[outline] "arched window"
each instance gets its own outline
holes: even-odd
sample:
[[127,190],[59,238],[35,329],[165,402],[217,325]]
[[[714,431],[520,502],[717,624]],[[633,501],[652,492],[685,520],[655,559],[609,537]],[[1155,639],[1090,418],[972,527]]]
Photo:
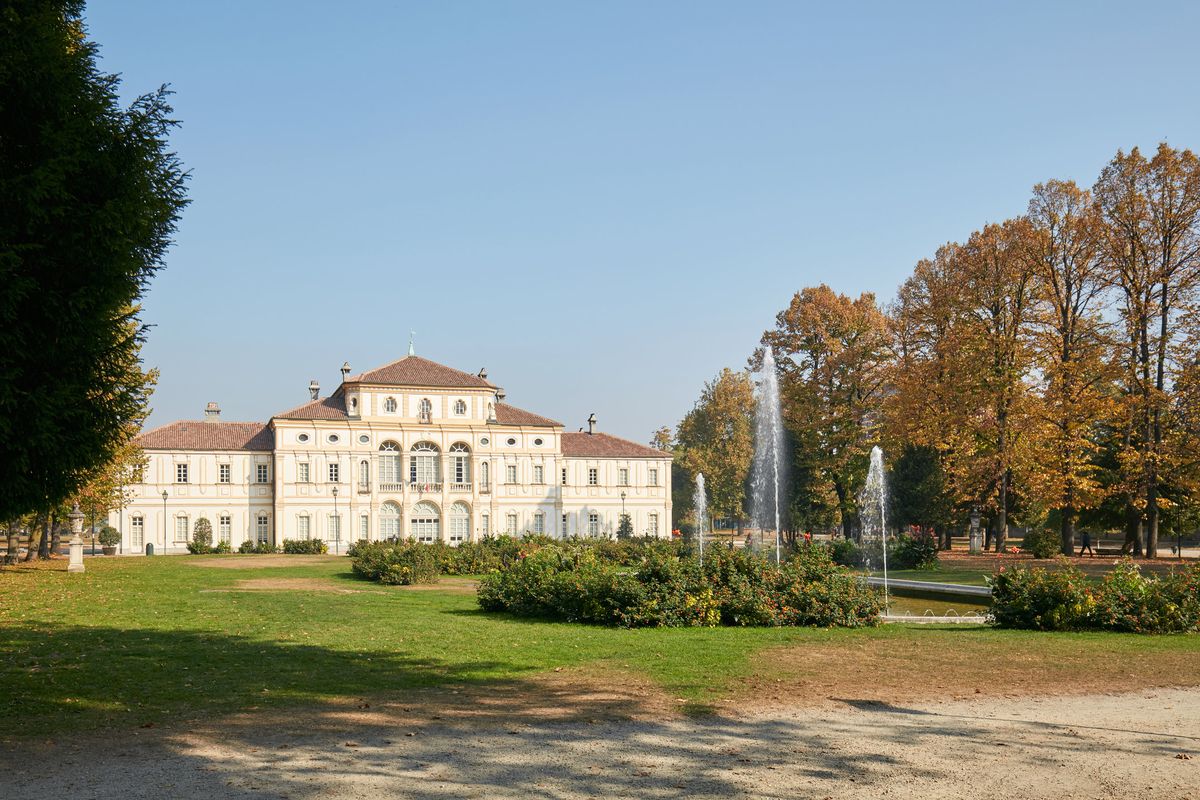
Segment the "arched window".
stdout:
[[471,480],[471,461],[470,448],[464,443],[458,442],[449,448],[450,481],[455,484],[469,484]]
[[432,503],[423,501],[413,506],[410,518],[410,534],[419,542],[431,543],[437,541],[440,537],[440,516],[437,508]]
[[464,400],[460,399],[455,402],[454,411],[455,415],[460,416],[465,416],[467,411],[467,406]]
[[384,402],[384,411],[388,413],[395,413],[397,409],[397,401],[392,397],[387,397]]
[[428,442],[419,442],[412,447],[409,460],[410,466],[409,482],[418,485],[436,484],[441,482],[440,463],[440,449],[435,445]]
[[378,470],[378,479],[381,484],[397,484],[402,482],[400,447],[395,441],[386,441],[380,447]]
[[380,513],[380,535],[383,540],[391,540],[398,539],[400,535],[400,521],[401,511],[399,506],[395,503],[391,502],[387,502],[382,505]]
[[419,401],[418,412],[419,421],[427,423],[432,421],[432,402],[427,398],[423,398]]
[[449,514],[448,541],[452,544],[460,543],[469,539],[470,523],[470,509],[464,502],[456,502],[451,507]]
[[370,482],[369,477],[369,464],[368,460],[364,459],[360,461],[359,468],[359,485],[360,491],[369,491]]

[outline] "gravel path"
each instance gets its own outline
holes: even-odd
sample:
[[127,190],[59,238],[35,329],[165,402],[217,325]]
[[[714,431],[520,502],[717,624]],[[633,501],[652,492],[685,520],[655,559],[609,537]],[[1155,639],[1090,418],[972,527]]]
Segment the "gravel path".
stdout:
[[13,800],[50,798],[352,798],[859,798],[1180,798],[1200,796],[1200,689],[1167,689],[1133,694],[1051,698],[1005,698],[896,706],[848,699],[824,707],[694,718],[553,721],[531,714],[481,719],[369,712],[279,713],[268,727],[261,715],[214,722],[185,731],[149,730],[110,736],[101,745],[78,740],[31,744],[0,758],[0,797]]

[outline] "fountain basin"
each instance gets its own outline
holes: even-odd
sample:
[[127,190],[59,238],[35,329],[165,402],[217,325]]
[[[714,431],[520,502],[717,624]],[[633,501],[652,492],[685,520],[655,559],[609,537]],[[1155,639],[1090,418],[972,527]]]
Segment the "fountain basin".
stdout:
[[[925,595],[940,598],[982,598],[989,601],[991,597],[991,587],[982,586],[901,579],[889,579],[887,583],[889,590],[899,593]],[[865,578],[869,585],[882,587],[884,583],[883,577],[872,577]]]

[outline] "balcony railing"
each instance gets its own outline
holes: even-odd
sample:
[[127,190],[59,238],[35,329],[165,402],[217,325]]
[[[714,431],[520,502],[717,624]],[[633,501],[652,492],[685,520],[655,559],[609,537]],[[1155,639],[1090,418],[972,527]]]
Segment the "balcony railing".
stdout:
[[388,483],[381,482],[378,489],[382,492],[402,492],[405,484],[396,482],[386,482]]
[[429,493],[440,493],[442,490],[442,482],[428,482],[424,483],[414,482],[409,484],[409,490],[420,494]]
[[460,482],[458,483],[451,483],[449,486],[449,492],[472,492],[472,483],[467,482],[465,483]]

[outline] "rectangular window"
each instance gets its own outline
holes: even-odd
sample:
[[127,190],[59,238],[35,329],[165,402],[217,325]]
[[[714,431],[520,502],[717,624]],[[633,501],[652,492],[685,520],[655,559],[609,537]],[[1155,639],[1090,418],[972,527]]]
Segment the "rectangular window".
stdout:
[[227,484],[231,483],[231,464],[219,464],[219,482],[223,484]]
[[265,514],[259,514],[257,518],[256,528],[257,542],[266,543],[269,539],[269,517]]
[[258,464],[256,467],[256,482],[260,484],[268,483],[269,476],[268,473],[268,464]]
[[629,472],[628,468],[619,468],[618,473],[618,484],[621,486],[629,486]]
[[544,467],[541,465],[533,465],[533,483],[539,485],[544,483]]
[[595,468],[589,468],[587,473],[588,477],[588,486],[594,486],[598,485],[598,470]]
[[588,516],[588,535],[594,537],[598,536],[600,531],[599,520],[599,515],[596,513],[590,513]]
[[184,484],[188,483],[188,464],[184,463],[176,464],[176,483]]
[[231,515],[220,515],[218,519],[218,533],[219,541],[228,543],[231,539]]
[[658,514],[652,512],[648,517],[648,527],[647,534],[652,537],[657,537],[659,533],[658,522]]
[[508,465],[506,468],[506,482],[509,484],[517,484],[517,465]]
[[481,521],[481,528],[483,535],[487,536],[491,534],[490,523],[490,514],[487,512],[483,512],[480,517]]
[[561,521],[561,534],[564,538],[569,535],[569,519],[568,514],[563,514]]
[[297,481],[301,483],[306,483],[310,482],[310,465],[306,462],[297,463]]
[[506,517],[506,524],[507,522],[506,530],[507,534],[515,536],[518,531],[518,515],[514,513],[509,513]]
[[658,486],[658,468],[650,468],[648,471],[648,485],[653,486]]
[[328,539],[331,541],[340,541],[340,515],[330,514],[328,520]]
[[568,471],[565,467],[561,469],[561,485],[568,485]]
[[331,483],[339,483],[339,463],[330,463],[328,466],[328,481]]
[[188,518],[184,516],[175,518],[175,541],[180,542],[184,542],[188,541]]
[[133,550],[139,552],[143,549],[145,541],[145,526],[143,517],[133,517],[131,520],[131,534],[130,543]]
[[311,537],[310,517],[306,515],[298,516],[297,523],[297,538],[301,540],[309,540]]
[[533,521],[533,534],[545,534],[545,514],[542,512],[538,512],[534,514]]
[[360,540],[369,540],[369,517],[363,515],[360,520]]

